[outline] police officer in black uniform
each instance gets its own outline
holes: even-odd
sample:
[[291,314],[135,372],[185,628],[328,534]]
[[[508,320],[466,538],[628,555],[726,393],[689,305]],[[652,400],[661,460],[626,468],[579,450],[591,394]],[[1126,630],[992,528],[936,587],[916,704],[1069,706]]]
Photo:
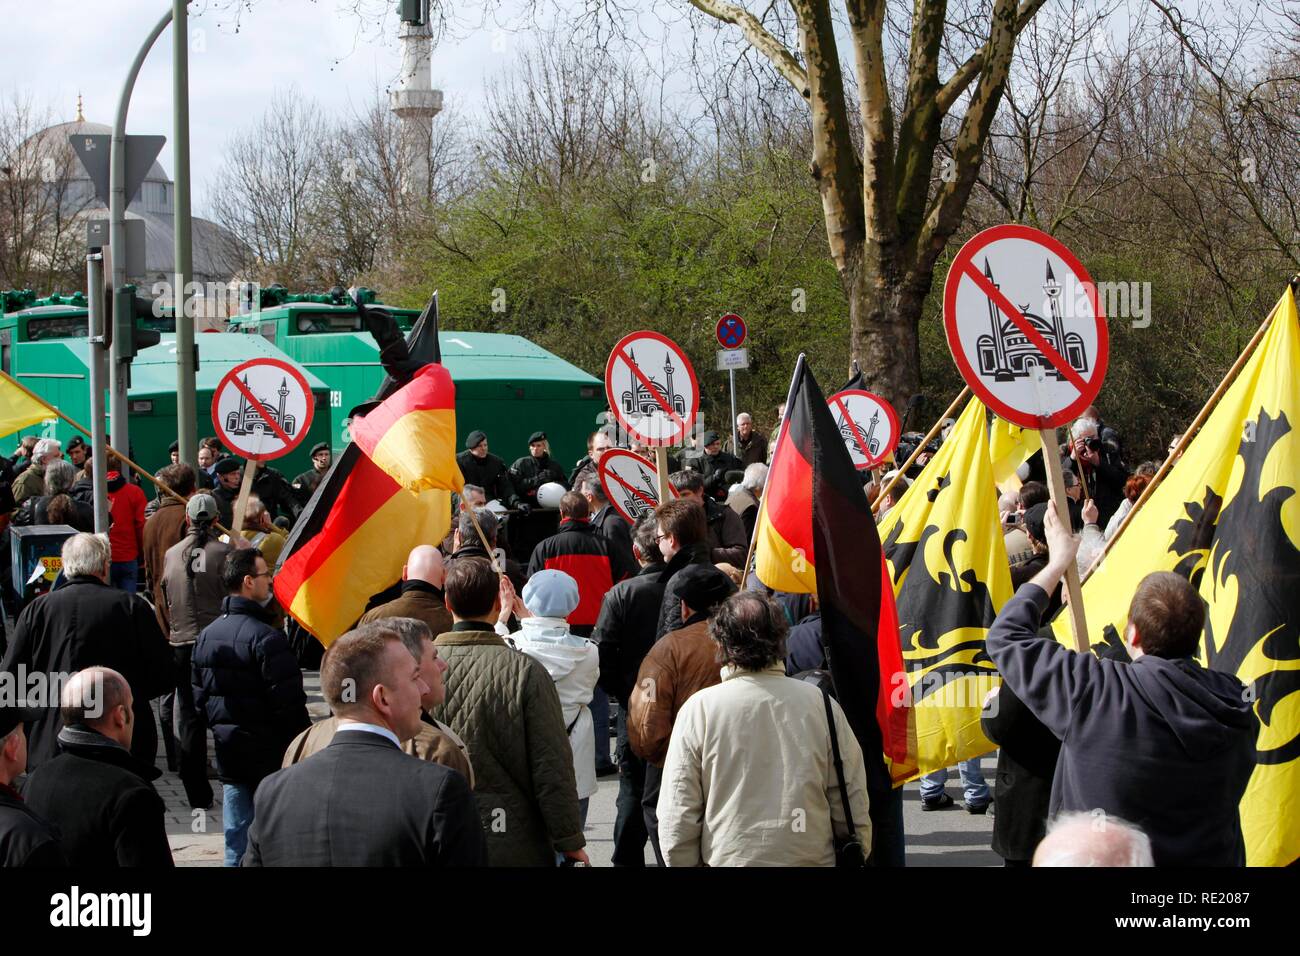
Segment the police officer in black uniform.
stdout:
[[544,432],[539,431],[532,434],[529,439],[529,455],[518,458],[511,467],[510,472],[515,491],[531,505],[537,504],[537,491],[544,483],[553,482],[566,486],[564,471],[556,461],[550,457],[547,437]]

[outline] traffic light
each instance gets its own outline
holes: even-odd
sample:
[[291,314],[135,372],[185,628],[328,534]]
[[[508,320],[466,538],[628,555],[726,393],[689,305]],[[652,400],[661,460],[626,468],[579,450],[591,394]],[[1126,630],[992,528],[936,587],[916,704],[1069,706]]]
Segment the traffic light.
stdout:
[[119,360],[127,360],[133,357],[142,349],[159,344],[162,333],[147,326],[155,320],[154,306],[156,301],[138,297],[135,285],[128,284],[115,289],[113,315],[113,336],[121,341],[122,345],[118,354]]

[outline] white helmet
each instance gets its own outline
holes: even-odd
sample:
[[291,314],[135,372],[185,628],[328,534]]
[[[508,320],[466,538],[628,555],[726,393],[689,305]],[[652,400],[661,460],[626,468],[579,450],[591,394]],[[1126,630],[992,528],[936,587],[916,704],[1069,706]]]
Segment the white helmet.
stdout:
[[561,500],[566,491],[562,484],[555,482],[546,482],[537,489],[537,501],[540,506],[546,508],[558,508]]
[[495,515],[499,517],[508,513],[508,509],[497,499],[494,498],[486,503],[485,508]]

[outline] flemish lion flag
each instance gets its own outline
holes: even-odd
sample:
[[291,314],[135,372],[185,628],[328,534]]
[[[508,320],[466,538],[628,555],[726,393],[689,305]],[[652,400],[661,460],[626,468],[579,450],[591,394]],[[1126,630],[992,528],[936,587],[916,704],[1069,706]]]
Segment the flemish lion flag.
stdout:
[[881,521],[880,532],[892,571],[904,658],[908,665],[916,729],[919,776],[995,750],[980,728],[980,717],[984,696],[1001,682],[984,646],[988,629],[1011,594],[1010,570],[1000,525],[987,436],[985,407],[973,398],[940,448],[899,502]]
[[[1239,807],[1248,866],[1282,866],[1300,859],[1300,498],[1296,490],[1300,475],[1300,327],[1294,295],[1289,288],[1278,304],[1270,329],[1182,456],[1132,520],[1082,591],[1089,628],[1107,643],[1118,644],[1126,628],[1128,608],[1137,585],[1149,572],[1170,570],[1188,577],[1208,605],[1200,660],[1208,667],[1237,675],[1252,696],[1261,727],[1256,746],[1256,766]],[[1069,623],[1056,625],[1057,638],[1070,645]]]
[[905,778],[912,762],[906,696],[898,693],[906,681],[897,635],[897,621],[880,543],[862,485],[824,398],[801,354],[787,401],[785,422],[777,442],[756,529],[756,574],[765,585],[784,592],[817,594],[822,624],[822,638],[839,702],[863,750],[871,787],[884,790]]
[[31,395],[7,374],[0,372],[0,436],[8,435],[56,416],[54,409]]
[[[409,452],[421,470],[409,482],[424,489],[414,494],[351,442],[320,483],[285,548],[274,584],[276,596],[284,609],[326,646],[352,626],[362,613],[370,597],[397,582],[410,549],[420,544],[440,544],[450,526],[451,506],[447,482],[459,480],[450,438],[443,455],[437,443],[420,443]],[[438,360],[436,294],[410,333],[409,350],[389,313],[357,306],[380,347],[382,364],[390,376],[381,387],[378,405],[363,406],[372,425],[370,435],[383,460],[391,464],[391,455],[401,454],[397,441],[386,445],[386,431],[397,426],[396,435],[407,435],[400,423],[407,416],[428,411],[421,404],[431,405],[454,436],[454,393],[447,394],[451,379],[439,365],[428,365],[428,359]],[[410,383],[418,387],[404,396],[402,386]]]
[[990,455],[993,466],[993,478],[996,486],[1003,491],[1017,491],[1022,483],[1016,471],[1019,467],[1042,448],[1041,434],[1038,430],[1022,428],[994,415],[989,426],[989,437]]

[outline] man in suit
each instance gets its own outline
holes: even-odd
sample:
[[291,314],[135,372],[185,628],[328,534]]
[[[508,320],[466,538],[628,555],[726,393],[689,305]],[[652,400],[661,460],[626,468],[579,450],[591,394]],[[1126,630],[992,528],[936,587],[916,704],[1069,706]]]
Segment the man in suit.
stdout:
[[298,764],[269,775],[257,789],[254,817],[242,866],[479,866],[487,863],[486,847],[475,801],[465,777],[441,764],[414,759],[401,752],[401,744],[421,731],[421,698],[431,690],[421,676],[421,668],[403,644],[396,627],[379,620],[343,635],[331,646],[321,668],[321,689],[339,723],[330,745]]

